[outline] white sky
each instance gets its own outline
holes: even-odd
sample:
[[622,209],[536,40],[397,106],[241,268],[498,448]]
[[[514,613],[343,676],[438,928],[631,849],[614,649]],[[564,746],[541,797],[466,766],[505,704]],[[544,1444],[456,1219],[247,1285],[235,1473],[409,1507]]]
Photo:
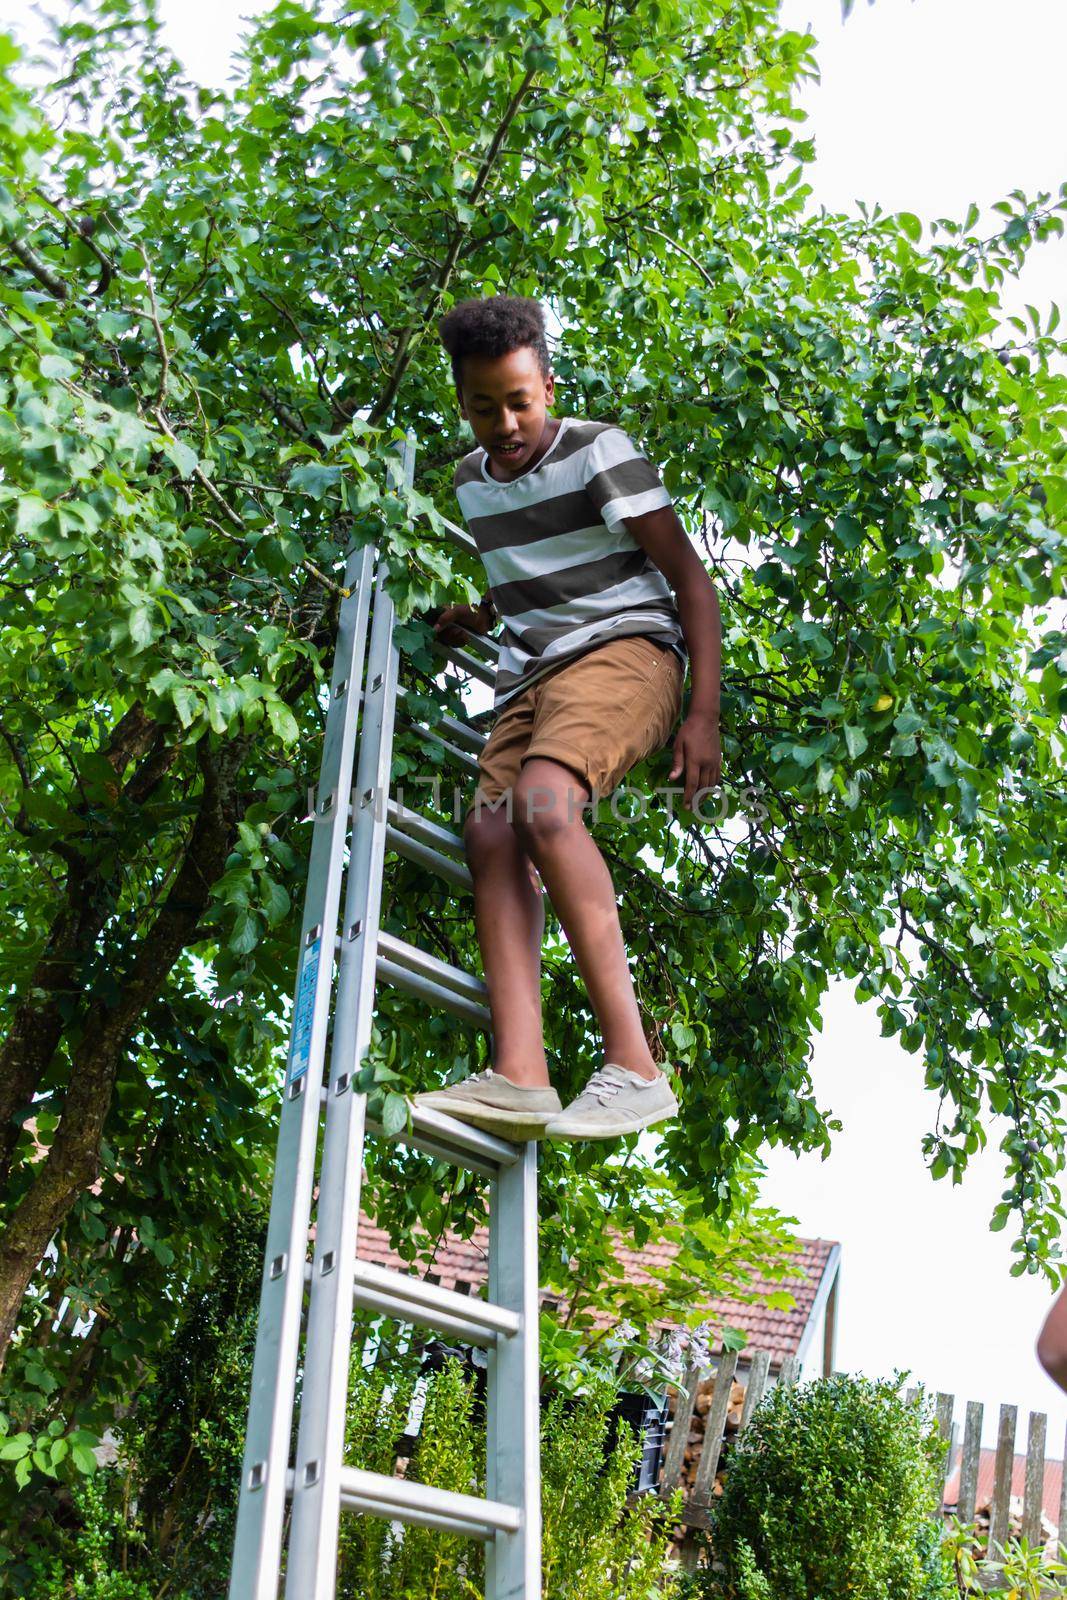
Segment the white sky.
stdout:
[[[1058,1454],[1067,1418],[1067,1401],[1041,1371],[1033,1354],[1033,1342],[1052,1295],[1043,1280],[1009,1277],[1011,1231],[991,1235],[986,1224],[1003,1186],[995,1148],[977,1159],[961,1188],[930,1181],[919,1142],[935,1116],[935,1100],[922,1087],[920,1062],[881,1037],[873,1006],[858,1007],[842,984],[828,1002],[813,1067],[820,1102],[845,1124],[828,1162],[770,1151],[764,1197],[795,1218],[802,1233],[839,1240],[843,1247],[837,1366],[876,1374],[910,1366],[914,1380],[959,1396],[986,1402],[986,1443],[994,1442],[997,1406],[1005,1400],[1020,1407],[1019,1440],[1024,1440],[1027,1408],[1049,1412],[1049,1454]],[[801,99],[810,119],[798,129],[816,140],[816,162],[807,170],[815,201],[832,210],[853,210],[857,200],[916,213],[926,223],[943,216],[961,220],[972,200],[982,208],[982,223],[995,224],[989,206],[1015,188],[1056,193],[1067,176],[1067,128],[1062,115],[1062,63],[1067,55],[1067,8],[1056,0],[874,0],[842,23],[839,0],[783,0],[782,19],[790,28],[815,32],[822,83],[808,86]],[[194,77],[222,87],[243,18],[267,7],[250,0],[159,0],[169,42]],[[1033,254],[1022,281],[1004,286],[1006,309],[1021,315],[1027,301],[1046,311],[1067,287],[1067,242],[1054,239]],[[13,20],[24,39],[38,33],[27,0],[14,0]]]

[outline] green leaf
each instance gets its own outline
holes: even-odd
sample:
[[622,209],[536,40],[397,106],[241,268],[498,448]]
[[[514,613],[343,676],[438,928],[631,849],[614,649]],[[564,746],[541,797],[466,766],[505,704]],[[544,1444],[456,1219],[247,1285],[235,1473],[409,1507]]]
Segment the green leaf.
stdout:
[[228,942],[228,948],[238,955],[246,955],[257,946],[262,936],[263,926],[258,915],[250,909],[241,909],[238,914]]
[[850,757],[856,759],[864,753],[868,746],[868,740],[866,734],[860,727],[850,724],[845,724],[842,731],[844,735],[847,749]]
[[990,1105],[995,1113],[1002,1115],[1008,1111],[1011,1102],[1009,1093],[1005,1086],[997,1082],[990,1082],[987,1089]]
[[131,641],[139,648],[144,648],[151,644],[154,636],[152,613],[147,606],[140,605],[134,608],[129,614],[127,620],[127,625]]
[[331,465],[305,464],[294,469],[289,478],[289,487],[300,490],[317,500],[321,501],[328,490],[338,482],[341,474],[340,467]]
[[182,684],[175,687],[170,696],[179,720],[183,728],[189,728],[197,717],[200,710],[200,701],[198,695],[190,686]]
[[274,927],[287,916],[291,905],[290,897],[285,888],[265,873],[260,873],[260,880],[263,904],[268,924]]
[[19,499],[16,511],[16,533],[23,536],[31,536],[52,518],[54,514],[52,508],[39,497],[32,494],[23,494]]
[[77,372],[77,366],[71,361],[64,357],[54,353],[46,353],[40,358],[39,368],[42,376],[54,380],[71,379]]
[[408,1114],[406,1101],[402,1095],[390,1091],[385,1096],[382,1114],[382,1127],[387,1136],[394,1137],[407,1125]]
[[679,1051],[688,1052],[696,1045],[697,1036],[693,1029],[683,1022],[674,1022],[671,1027],[672,1038]]
[[165,452],[173,462],[183,479],[189,479],[198,465],[199,459],[195,451],[179,440],[165,441],[163,448]]
[[835,520],[833,526],[834,539],[845,549],[849,551],[856,549],[862,544],[864,536],[862,527],[857,518],[848,514],[841,514]]
[[300,737],[299,725],[286,704],[278,699],[270,699],[266,704],[268,719],[275,734],[287,745],[295,743]]

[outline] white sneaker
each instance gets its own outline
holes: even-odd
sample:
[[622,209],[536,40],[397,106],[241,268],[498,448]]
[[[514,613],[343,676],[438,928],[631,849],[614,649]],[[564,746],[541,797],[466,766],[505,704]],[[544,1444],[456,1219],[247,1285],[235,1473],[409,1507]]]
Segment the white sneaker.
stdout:
[[651,1080],[613,1063],[608,1063],[594,1072],[582,1092],[557,1116],[550,1121],[545,1131],[548,1138],[569,1139],[613,1138],[654,1125],[671,1117],[678,1111],[678,1103],[662,1070]]
[[444,1089],[421,1092],[412,1098],[415,1105],[438,1111],[464,1122],[518,1142],[540,1138],[553,1117],[558,1116],[562,1108],[557,1091],[550,1087],[527,1088],[516,1084],[490,1067],[475,1073]]

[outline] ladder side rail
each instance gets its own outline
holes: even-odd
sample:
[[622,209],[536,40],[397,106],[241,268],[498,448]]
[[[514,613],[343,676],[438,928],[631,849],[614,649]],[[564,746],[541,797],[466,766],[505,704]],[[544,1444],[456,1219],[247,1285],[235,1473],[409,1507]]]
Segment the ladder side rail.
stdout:
[[286,1487],[304,1286],[303,1270],[308,1238],[324,1059],[345,841],[349,818],[339,796],[349,793],[355,754],[360,682],[367,639],[373,552],[367,547],[349,555],[344,583],[350,592],[341,605],[314,820],[270,1211],[229,1593],[231,1600],[276,1600],[284,1524]]
[[[285,1591],[287,1600],[334,1600],[353,1311],[353,1298],[367,1097],[354,1091],[353,1082],[371,1040],[387,813],[383,798],[389,792],[400,652],[393,638],[394,606],[385,589],[386,563],[381,560],[376,576],[356,786],[351,799],[352,830],[330,1065],[330,1080],[317,1215]],[[414,475],[414,440],[408,433],[399,468],[409,489]]]
[[489,1301],[521,1315],[521,1328],[512,1338],[498,1341],[487,1354],[487,1498],[519,1508],[520,1522],[516,1533],[500,1533],[487,1545],[485,1600],[541,1600],[541,1534],[537,1144],[532,1141],[524,1145],[519,1159],[495,1178],[491,1186],[488,1278]]

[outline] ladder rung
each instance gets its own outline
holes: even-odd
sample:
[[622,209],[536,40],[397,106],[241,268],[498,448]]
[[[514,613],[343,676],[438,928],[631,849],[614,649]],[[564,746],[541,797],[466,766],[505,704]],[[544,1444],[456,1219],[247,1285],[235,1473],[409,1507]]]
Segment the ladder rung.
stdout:
[[376,961],[376,975],[379,980],[423,1000],[430,1006],[447,1011],[478,1028],[489,1030],[491,1026],[491,1016],[488,1008],[468,999],[455,990],[436,983],[422,975],[379,956]]
[[368,1119],[367,1128],[376,1134],[410,1146],[454,1165],[464,1166],[488,1176],[493,1176],[503,1167],[515,1165],[522,1153],[522,1147],[440,1112],[411,1103],[412,1131],[405,1129],[394,1135],[386,1135],[378,1122]]
[[[437,720],[434,727],[440,730],[458,745],[474,751],[480,750],[487,742],[488,736],[453,717],[443,713]],[[398,702],[405,702],[410,698],[409,691],[400,685],[397,689]],[[411,717],[411,725],[423,731],[430,731],[425,729]]]
[[[435,642],[431,647],[431,653],[454,664],[469,676],[475,678],[490,687],[495,687],[496,675],[495,665],[488,661],[482,659],[471,651],[462,647],[448,646]],[[480,640],[481,643],[491,643],[495,645],[495,641]]]
[[446,715],[440,718],[437,725],[454,743],[471,751],[479,751],[487,744],[488,736],[467,724]]
[[472,647],[494,661],[499,657],[502,647],[500,640],[489,635],[475,633],[471,632],[468,642],[461,648],[468,650]]
[[459,861],[466,861],[466,851],[463,838],[458,834],[405,805],[401,804],[390,795],[387,800],[387,812],[389,820],[395,827],[439,852],[455,856]]
[[452,743],[438,732],[412,720],[410,724],[413,730],[441,746],[444,750],[457,764],[476,776],[481,776],[481,771],[477,759],[467,751]]
[[464,970],[438,958],[419,947],[380,930],[378,936],[378,951],[387,961],[410,972],[419,974],[439,986],[453,990],[471,1000],[484,1001],[488,992],[484,981]]
[[[459,1337],[474,1345],[490,1347],[502,1336],[512,1336],[520,1331],[521,1319],[517,1312],[443,1288],[426,1280],[363,1262],[357,1262],[355,1269],[355,1303],[405,1321],[416,1322]],[[368,1305],[368,1297],[375,1302]]]
[[488,1540],[498,1532],[517,1533],[522,1517],[516,1507],[407,1480],[343,1466],[340,1473],[340,1497],[342,1506],[367,1512],[391,1520],[408,1521]]
[[[403,829],[386,824],[386,847],[401,856],[422,866],[458,888],[468,891],[473,891],[471,875],[467,867],[412,836]],[[389,800],[389,807],[395,811],[395,801]]]
[[453,544],[473,555],[478,556],[478,547],[471,534],[442,513],[438,512],[438,518]]

